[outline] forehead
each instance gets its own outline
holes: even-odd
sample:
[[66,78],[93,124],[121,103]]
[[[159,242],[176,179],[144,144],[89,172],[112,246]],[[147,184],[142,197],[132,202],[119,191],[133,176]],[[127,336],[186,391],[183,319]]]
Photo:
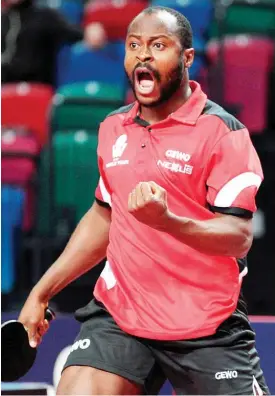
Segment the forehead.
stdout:
[[142,36],[150,36],[158,34],[165,34],[171,36],[176,35],[178,29],[176,17],[165,11],[159,11],[151,14],[140,14],[134,19],[129,28],[127,35],[136,34]]

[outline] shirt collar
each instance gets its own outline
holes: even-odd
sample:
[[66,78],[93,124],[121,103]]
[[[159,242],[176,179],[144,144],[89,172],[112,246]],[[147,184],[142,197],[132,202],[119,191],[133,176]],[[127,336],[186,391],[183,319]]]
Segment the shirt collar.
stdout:
[[[169,116],[169,117],[185,124],[195,125],[205,106],[207,98],[206,94],[202,90],[199,83],[190,80],[189,84],[192,90],[192,94],[189,98],[186,103],[185,103],[176,111]],[[123,122],[123,125],[134,123],[139,110],[139,103],[136,101],[130,111],[126,115]]]

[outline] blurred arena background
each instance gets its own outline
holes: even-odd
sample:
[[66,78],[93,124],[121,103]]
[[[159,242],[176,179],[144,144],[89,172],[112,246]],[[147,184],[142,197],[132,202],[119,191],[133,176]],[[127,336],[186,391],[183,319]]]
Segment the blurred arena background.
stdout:
[[[1,212],[2,216],[1,250],[2,258],[1,273],[2,321],[15,317],[30,290],[63,249],[77,223],[92,203],[98,178],[96,150],[98,126],[105,116],[115,109],[134,100],[123,69],[124,41],[128,24],[140,11],[150,5],[168,6],[182,12],[190,21],[193,28],[196,59],[191,71],[191,78],[200,82],[210,99],[219,103],[248,127],[253,142],[262,162],[265,178],[258,194],[257,204],[258,210],[254,217],[254,243],[248,257],[249,273],[244,282],[244,292],[253,324],[257,331],[259,352],[270,389],[275,395],[275,134],[275,0],[93,0],[86,2],[79,0],[33,0],[24,0],[18,9],[11,13],[10,0],[2,1],[2,41],[1,140],[2,161]],[[52,394],[68,349],[78,331],[78,325],[73,319],[73,311],[90,300],[95,282],[102,269],[103,263],[62,291],[52,302],[59,316],[41,345],[36,365],[22,380],[23,384],[2,384],[2,394]],[[47,17],[43,18],[43,30],[35,18],[44,12]],[[166,395],[171,391],[168,386],[163,391]],[[60,331],[65,326],[67,334]]]

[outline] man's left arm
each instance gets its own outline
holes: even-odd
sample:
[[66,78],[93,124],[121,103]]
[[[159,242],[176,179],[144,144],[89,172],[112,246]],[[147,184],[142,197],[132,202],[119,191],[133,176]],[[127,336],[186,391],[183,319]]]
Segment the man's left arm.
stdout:
[[232,256],[238,258],[245,257],[251,246],[253,238],[252,225],[252,215],[256,211],[255,196],[263,178],[260,161],[250,139],[248,131],[245,129],[225,134],[214,147],[208,162],[206,182],[207,192],[206,198],[207,206],[214,214],[213,218],[206,220],[199,220],[186,217],[180,217],[170,211],[167,202],[166,191],[160,186],[153,182],[140,183],[130,195],[128,205],[129,211],[140,221],[159,230],[169,233],[191,247],[208,255]]
[[167,218],[163,223],[164,225],[162,229],[163,231],[167,232],[189,246],[203,253],[210,255],[229,256],[239,258],[245,257],[251,247],[253,238],[252,225],[252,220],[228,215],[216,214],[213,219],[205,220],[203,221],[180,217],[168,212]]
[[207,254],[214,255],[232,256],[238,258],[246,256],[252,244],[253,239],[252,218],[256,208],[255,198],[263,177],[261,165],[257,154],[252,144],[248,130],[244,128],[240,130],[227,132],[215,145],[208,160],[206,185],[207,189],[206,199],[208,208],[215,214],[214,218],[203,221],[179,218],[173,214],[169,214],[166,227],[167,231],[190,246]]
[[168,233],[189,246],[201,252],[209,255],[230,256],[240,258],[245,257],[252,244],[252,220],[231,215],[215,214],[214,218],[206,220],[198,220],[177,216],[168,209],[167,202],[166,191],[154,182],[142,182],[135,188],[129,196],[128,207],[129,212],[139,221],[159,230]]

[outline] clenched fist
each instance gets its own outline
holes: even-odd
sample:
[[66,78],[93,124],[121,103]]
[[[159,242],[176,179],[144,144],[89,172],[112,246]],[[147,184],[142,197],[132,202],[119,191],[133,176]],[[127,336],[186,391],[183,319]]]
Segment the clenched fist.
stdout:
[[154,182],[150,181],[151,182],[140,182],[135,188],[129,195],[128,200],[128,209],[131,214],[138,220],[143,223],[147,225],[160,230],[164,228],[168,216],[167,195],[166,190],[161,187]]

